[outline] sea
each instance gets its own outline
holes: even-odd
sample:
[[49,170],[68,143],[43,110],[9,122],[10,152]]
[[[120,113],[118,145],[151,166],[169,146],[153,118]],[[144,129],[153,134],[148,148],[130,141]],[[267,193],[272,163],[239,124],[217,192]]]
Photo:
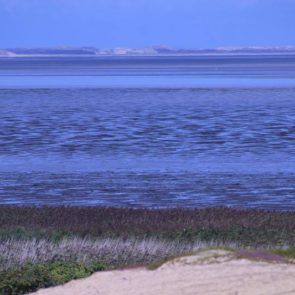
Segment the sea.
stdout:
[[288,210],[295,210],[295,55],[230,55],[226,56],[149,56],[47,57],[0,57],[0,205],[37,205],[106,206],[160,208],[171,207],[207,207],[218,206]]

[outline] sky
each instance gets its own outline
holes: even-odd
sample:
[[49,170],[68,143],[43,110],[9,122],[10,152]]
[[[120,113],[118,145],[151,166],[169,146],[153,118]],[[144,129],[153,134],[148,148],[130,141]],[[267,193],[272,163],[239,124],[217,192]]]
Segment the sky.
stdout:
[[125,47],[145,47],[155,45],[164,45],[179,48],[207,48],[229,46],[272,46],[295,45],[295,0],[0,0],[0,48],[74,46],[72,47],[91,46],[102,48]]

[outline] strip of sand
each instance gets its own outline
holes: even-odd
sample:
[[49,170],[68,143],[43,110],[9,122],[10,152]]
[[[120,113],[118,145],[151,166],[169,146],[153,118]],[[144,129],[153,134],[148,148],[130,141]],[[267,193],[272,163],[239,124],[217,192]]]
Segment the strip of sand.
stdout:
[[217,250],[203,251],[193,256],[178,258],[168,262],[155,270],[148,270],[144,268],[110,271],[96,273],[89,278],[73,281],[61,286],[41,290],[34,294],[43,295],[93,295],[95,294],[104,295],[192,295],[204,294],[209,295],[213,294],[238,295],[254,295],[295,294],[295,265],[288,263],[280,263],[257,261],[253,261],[246,259],[237,259],[232,252]]

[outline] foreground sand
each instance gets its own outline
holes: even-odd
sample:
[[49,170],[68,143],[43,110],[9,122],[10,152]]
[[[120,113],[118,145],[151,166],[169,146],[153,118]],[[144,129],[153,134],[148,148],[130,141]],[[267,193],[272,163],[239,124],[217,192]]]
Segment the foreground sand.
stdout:
[[295,265],[282,263],[270,263],[258,261],[253,261],[245,259],[237,259],[231,252],[216,250],[212,250],[199,253],[194,256],[185,257],[176,259],[165,264],[153,271],[142,268],[97,273],[88,278],[70,282],[62,286],[52,288],[38,291],[36,294],[41,295],[90,295],[94,294],[105,295],[169,295],[223,294],[236,295],[248,294],[250,295],[295,294]]

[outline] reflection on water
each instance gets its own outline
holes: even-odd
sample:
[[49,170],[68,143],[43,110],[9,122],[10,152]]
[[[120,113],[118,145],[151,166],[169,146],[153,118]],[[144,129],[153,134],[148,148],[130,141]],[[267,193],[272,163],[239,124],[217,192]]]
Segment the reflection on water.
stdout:
[[[224,60],[217,59],[213,62],[206,60],[156,61],[136,60],[127,62],[121,59],[104,61],[82,61],[60,60],[47,62],[25,59],[18,61],[0,60],[0,139],[0,204],[61,204],[151,206],[194,206],[221,205],[294,209],[295,184],[295,88],[284,86],[284,78],[294,82],[294,58],[268,58],[268,65],[258,59],[238,60],[228,58]],[[75,82],[69,89],[37,88],[44,75],[49,79],[66,81],[65,75],[80,73],[78,79],[88,77],[90,70],[95,80],[105,73],[103,88],[77,88]],[[214,88],[176,87],[181,81],[193,75],[194,79],[205,74]],[[217,87],[219,82],[223,86],[233,79],[244,79],[249,76],[256,81],[251,87]],[[137,86],[133,76],[140,71],[145,80],[143,88],[134,87],[128,88],[124,76]],[[257,87],[261,81],[274,78],[280,84],[280,88]],[[16,79],[31,79],[35,86],[20,89]],[[119,74],[124,87],[114,88],[113,80]],[[162,82],[167,78],[168,88],[157,88]],[[8,80],[14,87],[3,89]],[[152,75],[149,79],[146,71]],[[174,78],[177,84],[171,84]]]

